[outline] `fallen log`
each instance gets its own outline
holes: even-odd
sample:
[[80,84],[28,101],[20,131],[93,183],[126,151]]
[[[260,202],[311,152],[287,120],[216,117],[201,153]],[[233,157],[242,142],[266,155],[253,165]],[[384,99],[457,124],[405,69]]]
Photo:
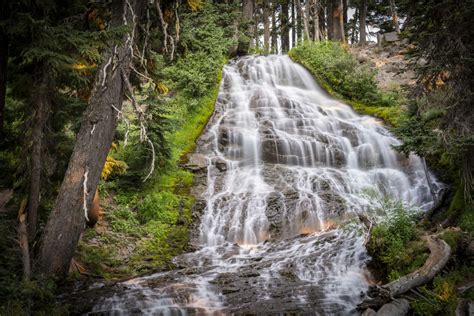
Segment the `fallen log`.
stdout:
[[426,241],[431,253],[423,266],[413,272],[401,277],[393,282],[380,286],[375,285],[370,286],[367,294],[368,298],[358,305],[358,309],[363,310],[370,308],[377,308],[393,300],[393,298],[405,293],[432,280],[444,267],[448,261],[451,253],[451,248],[445,241],[435,236],[427,236],[422,238]]

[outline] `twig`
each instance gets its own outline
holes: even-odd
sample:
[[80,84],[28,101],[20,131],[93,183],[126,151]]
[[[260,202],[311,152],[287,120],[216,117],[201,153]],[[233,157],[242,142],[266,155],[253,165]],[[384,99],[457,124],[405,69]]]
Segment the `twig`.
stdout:
[[156,156],[153,142],[149,139],[144,121],[143,111],[136,100],[135,95],[134,97],[133,89],[124,70],[122,68],[122,77],[129,94],[128,96],[133,106],[139,122],[140,130],[140,142],[147,142],[150,146],[152,153],[152,161],[149,172],[143,181],[145,182],[151,175],[154,171],[155,157]]

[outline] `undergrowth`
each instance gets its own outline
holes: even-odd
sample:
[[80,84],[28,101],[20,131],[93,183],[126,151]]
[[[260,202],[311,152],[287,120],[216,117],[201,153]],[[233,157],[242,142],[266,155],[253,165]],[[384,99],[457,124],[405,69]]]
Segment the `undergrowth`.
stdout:
[[155,75],[159,83],[154,97],[149,97],[149,86],[143,87],[143,91],[137,91],[138,97],[147,107],[148,121],[148,130],[154,132],[153,141],[159,149],[156,161],[154,175],[147,182],[143,182],[144,175],[148,173],[151,160],[150,151],[138,141],[140,134],[130,108],[125,107],[124,112],[132,124],[129,134],[129,145],[125,147],[123,140],[128,126],[119,124],[118,133],[122,138],[116,151],[109,154],[117,161],[124,161],[128,166],[126,173],[101,183],[101,193],[106,205],[104,227],[97,227],[88,231],[81,242],[78,254],[78,258],[93,275],[109,278],[113,278],[173,268],[171,259],[186,250],[189,239],[188,228],[191,222],[191,210],[194,200],[190,193],[190,189],[193,183],[193,174],[181,167],[184,157],[195,148],[195,141],[201,133],[214,109],[214,104],[218,94],[223,66],[227,61],[225,57],[231,41],[219,23],[224,11],[206,1],[201,12],[182,12],[182,31],[180,43],[184,53],[173,61],[168,61],[161,55],[155,55]]

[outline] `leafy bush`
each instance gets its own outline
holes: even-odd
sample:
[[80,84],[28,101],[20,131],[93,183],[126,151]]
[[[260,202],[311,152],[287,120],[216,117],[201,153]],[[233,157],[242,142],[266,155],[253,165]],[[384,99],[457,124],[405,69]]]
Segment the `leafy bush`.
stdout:
[[387,219],[373,228],[367,249],[372,258],[371,267],[381,274],[380,277],[391,281],[401,276],[410,272],[423,265],[428,255],[424,243],[418,240],[415,218],[412,212],[407,211],[401,202],[390,204],[391,208],[387,213]]

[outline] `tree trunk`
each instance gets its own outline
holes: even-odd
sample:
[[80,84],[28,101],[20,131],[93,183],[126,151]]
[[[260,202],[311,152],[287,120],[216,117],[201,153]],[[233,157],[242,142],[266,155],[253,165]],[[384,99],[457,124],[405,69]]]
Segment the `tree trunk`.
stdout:
[[333,39],[338,41],[345,42],[344,30],[343,15],[343,0],[332,0],[333,4],[332,5],[332,15],[333,35]]
[[8,37],[0,27],[0,135],[3,140],[3,135],[5,115],[5,111],[6,89],[6,80],[8,56]]
[[264,35],[263,42],[264,54],[269,54],[270,48],[269,44],[270,36],[270,24],[269,17],[270,13],[269,2],[268,0],[264,0],[263,5],[263,17]]
[[359,44],[361,45],[365,45],[367,36],[366,33],[366,24],[367,4],[367,0],[361,0],[361,2],[359,12],[359,31],[360,37]]
[[357,20],[359,16],[359,10],[356,6],[355,11],[353,18],[352,30],[351,37],[351,43],[353,44],[358,42],[358,35]]
[[254,35],[254,28],[255,26],[253,22],[254,12],[255,7],[254,4],[254,0],[244,0],[242,7],[242,19],[245,24],[244,34],[246,39],[239,42],[238,54],[243,55],[247,54],[249,51],[249,49],[253,47],[253,42],[251,39]]
[[131,26],[131,30],[123,38],[120,44],[111,44],[104,54],[104,58],[98,70],[89,104],[83,115],[81,126],[67,170],[54,205],[43,234],[39,251],[36,269],[39,273],[47,275],[53,274],[59,277],[64,277],[68,271],[69,266],[74,254],[81,234],[86,224],[86,214],[91,205],[105,160],[115,133],[117,122],[117,110],[121,110],[123,98],[124,79],[129,75],[134,34],[136,27],[132,12],[140,18],[145,1],[136,0],[112,1],[112,27],[126,25]]
[[302,13],[301,4],[300,0],[296,0],[295,10],[296,10],[297,19],[297,23],[296,30],[297,40],[298,44],[302,42],[303,26],[303,18]]
[[323,40],[327,38],[326,24],[326,20],[325,11],[324,7],[321,4],[319,12],[320,32],[321,34],[321,40]]
[[348,22],[348,0],[343,0],[343,24],[345,39],[349,38],[348,37],[348,32],[347,28]]
[[18,240],[20,248],[22,254],[23,272],[23,280],[26,281],[30,280],[31,274],[31,265],[29,245],[28,238],[28,234],[26,220],[26,212],[27,200],[23,199],[20,205],[18,216]]
[[273,0],[272,3],[272,21],[271,40],[271,52],[274,53],[278,53],[277,33],[276,14],[277,6],[276,0]]
[[302,16],[304,28],[304,40],[309,41],[310,37],[309,30],[309,19],[310,13],[309,15],[310,0],[306,0],[305,5],[305,9],[303,13],[303,11],[300,4],[299,5],[299,11],[302,12]]
[[291,36],[292,34],[291,39],[292,39],[291,43],[291,47],[295,47],[296,45],[296,22],[295,5],[295,1],[300,1],[298,0],[292,0],[291,3],[291,31],[292,29]]
[[28,207],[28,237],[30,242],[33,241],[36,235],[36,231],[40,198],[41,183],[43,143],[44,129],[48,120],[50,109],[50,103],[49,94],[51,90],[51,80],[48,68],[45,65],[37,67],[36,72],[35,87],[31,97],[35,113],[34,114],[32,133],[32,145],[30,161],[31,165],[30,173]]
[[314,5],[313,19],[314,35],[313,33],[314,39],[314,41],[319,41],[323,38],[321,38],[320,26],[319,17],[319,13],[320,7],[319,0],[312,0],[314,1],[313,5]]
[[327,32],[328,40],[332,40],[334,39],[333,30],[333,1],[335,0],[327,0],[326,10],[327,22]]
[[289,24],[288,5],[288,1],[284,0],[281,5],[280,20],[281,38],[281,42],[282,52],[285,53],[289,51]]
[[254,22],[253,29],[254,35],[253,37],[254,41],[251,41],[250,46],[251,47],[255,47],[257,51],[258,51],[260,47],[259,36],[259,30],[258,26],[260,21],[260,17],[261,17],[258,11],[259,10],[254,10],[254,13],[253,18]]
[[395,2],[394,0],[390,0],[390,8],[392,16],[392,21],[394,25],[395,29],[398,34],[400,34],[400,28],[398,20],[397,10],[396,9]]

